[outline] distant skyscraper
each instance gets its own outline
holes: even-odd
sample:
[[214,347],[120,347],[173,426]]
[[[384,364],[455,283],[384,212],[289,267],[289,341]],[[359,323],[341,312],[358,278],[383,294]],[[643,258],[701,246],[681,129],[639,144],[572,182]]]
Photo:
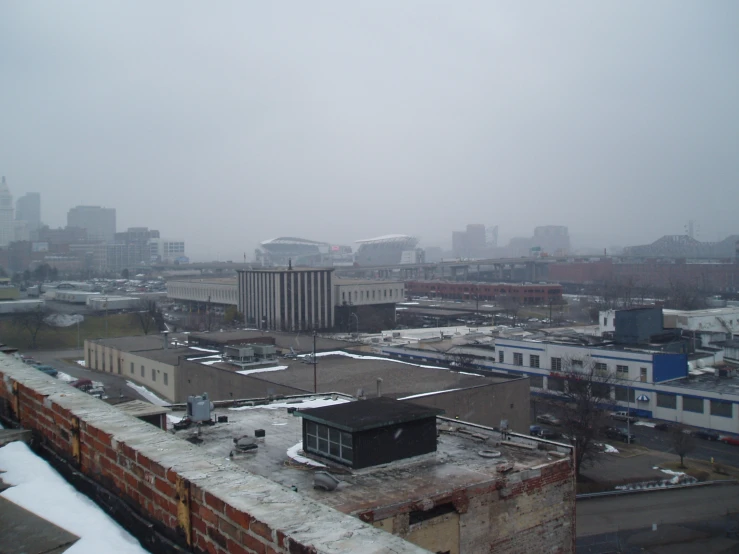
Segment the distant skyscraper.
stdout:
[[19,198],[16,202],[15,220],[27,222],[29,231],[38,230],[41,226],[41,203],[40,194],[36,192],[30,192]]
[[0,247],[5,247],[14,240],[13,202],[13,198],[8,188],[4,175],[0,181]]
[[78,206],[69,210],[68,214],[67,223],[68,227],[76,227],[86,229],[89,240],[109,242],[114,242],[116,231],[116,213],[115,209],[96,206]]

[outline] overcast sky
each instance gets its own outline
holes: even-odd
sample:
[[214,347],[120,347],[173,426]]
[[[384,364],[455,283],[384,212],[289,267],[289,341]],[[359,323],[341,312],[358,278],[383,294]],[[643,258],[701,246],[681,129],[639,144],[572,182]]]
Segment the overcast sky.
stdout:
[[689,218],[698,221],[702,241],[739,232],[739,3],[732,1],[518,2],[466,1],[278,2],[98,1],[0,2],[0,170],[16,198],[29,190],[42,193],[42,219],[53,227],[66,225],[66,210],[79,203],[117,208],[118,229],[139,225],[160,229],[164,237],[183,238],[193,259],[240,259],[263,239],[289,235],[344,244],[392,232],[419,235],[423,245],[450,246],[451,232],[469,223],[498,224],[502,238],[531,235],[535,225],[567,224],[577,246],[648,243],[664,234],[682,234]]

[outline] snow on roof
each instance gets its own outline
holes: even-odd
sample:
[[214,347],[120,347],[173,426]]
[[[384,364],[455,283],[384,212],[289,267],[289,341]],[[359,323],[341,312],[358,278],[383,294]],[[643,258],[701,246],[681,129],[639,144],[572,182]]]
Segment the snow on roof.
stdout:
[[2,475],[3,481],[12,486],[1,493],[3,497],[75,535],[81,539],[65,551],[69,554],[97,554],[103,552],[114,552],[118,554],[148,554],[138,541],[121,527],[91,500],[79,492],[62,477],[45,461],[37,456],[23,442],[13,442],[0,449],[0,469],[6,472]]

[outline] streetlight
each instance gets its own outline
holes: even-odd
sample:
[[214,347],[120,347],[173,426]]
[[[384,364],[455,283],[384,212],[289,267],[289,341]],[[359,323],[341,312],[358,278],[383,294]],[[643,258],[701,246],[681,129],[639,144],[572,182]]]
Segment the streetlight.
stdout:
[[317,393],[317,369],[316,346],[316,339],[317,333],[315,329],[313,331],[313,359],[314,385],[314,394]]

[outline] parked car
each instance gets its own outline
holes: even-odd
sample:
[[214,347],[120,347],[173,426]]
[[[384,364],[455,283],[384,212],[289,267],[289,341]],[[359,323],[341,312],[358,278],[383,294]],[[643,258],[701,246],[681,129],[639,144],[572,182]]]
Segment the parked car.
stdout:
[[57,376],[58,372],[54,367],[48,365],[42,364],[37,364],[33,365],[33,367],[38,370],[43,372],[50,376],[55,377]]
[[700,430],[693,431],[692,434],[694,436],[701,439],[715,441],[719,440],[719,435],[717,432],[708,430],[698,429]]
[[561,435],[553,430],[536,425],[530,425],[530,435],[534,436],[548,440],[553,440],[559,437]]
[[551,425],[558,426],[562,423],[560,419],[550,414],[543,414],[536,417],[537,422]]
[[529,431],[530,435],[534,436],[538,436],[542,429],[542,427],[538,425],[530,425]]
[[93,388],[93,382],[89,379],[79,379],[70,383],[71,386],[78,389],[86,392]]
[[720,440],[726,444],[737,446],[739,446],[739,437],[734,436],[730,436],[726,435],[728,436],[723,436],[718,440]]
[[660,423],[655,424],[654,429],[660,431],[669,431],[673,429],[674,428],[673,424],[668,423],[664,422],[660,422]]
[[628,442],[632,443],[636,441],[636,436],[632,433],[630,434],[624,429],[616,427],[609,427],[605,429],[605,434],[607,438],[617,440],[624,442]]
[[625,411],[620,411],[611,413],[611,418],[618,421],[622,421],[627,422],[627,421],[634,422],[638,421],[638,418]]

